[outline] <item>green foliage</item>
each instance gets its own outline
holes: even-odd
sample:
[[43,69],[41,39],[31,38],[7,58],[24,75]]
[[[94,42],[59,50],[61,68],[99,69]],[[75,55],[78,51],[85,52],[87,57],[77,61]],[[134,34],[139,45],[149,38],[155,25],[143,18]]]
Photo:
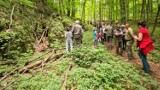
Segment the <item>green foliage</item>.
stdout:
[[[45,73],[47,74],[42,73],[40,73],[34,77],[31,77],[33,78],[26,81],[26,79],[30,78],[29,77],[25,75],[21,78],[23,78],[23,81],[20,83],[22,84],[16,83],[16,87],[14,87],[18,89],[16,90],[27,90],[25,89],[30,90],[56,90],[60,89],[61,85],[61,82],[55,73],[51,71],[52,72]],[[47,75],[47,78],[46,76]]]
[[16,3],[27,6],[32,7],[34,7],[34,3],[29,0],[10,0],[10,2]]
[[82,48],[77,48],[70,53],[69,54],[68,56],[73,56],[74,62],[78,64],[79,66],[84,67],[90,67],[92,64],[93,63],[97,61],[97,62],[101,62],[106,59],[106,54],[101,54],[105,52],[105,50],[103,49],[94,50],[90,48],[84,47]]
[[68,86],[66,87],[74,87],[78,89],[79,90],[93,90],[91,89],[100,90],[124,90],[129,89],[133,90],[136,89],[143,90],[147,90],[148,85],[150,85],[149,88],[154,87],[155,89],[157,85],[153,83],[149,80],[150,77],[146,75],[145,77],[144,77],[140,75],[140,71],[135,69],[137,68],[132,65],[121,61],[118,58],[114,57],[114,55],[107,52],[103,49],[98,49],[94,50],[90,48],[86,47],[83,47],[78,49],[72,50],[74,51],[69,54],[67,54],[67,57],[72,57],[75,63],[76,64],[81,67],[77,68],[73,69],[75,70],[70,71],[69,75]]
[[70,25],[73,25],[74,23],[74,22],[71,18],[67,17],[63,17],[62,22],[65,28],[66,27]]
[[89,31],[87,30],[92,31],[93,27],[94,26],[84,23],[83,24],[83,29],[84,27],[85,31]]

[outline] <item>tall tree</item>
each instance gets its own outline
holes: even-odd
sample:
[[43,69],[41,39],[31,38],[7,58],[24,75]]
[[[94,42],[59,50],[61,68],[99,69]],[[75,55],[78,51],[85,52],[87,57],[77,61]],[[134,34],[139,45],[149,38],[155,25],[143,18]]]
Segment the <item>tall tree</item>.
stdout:
[[84,0],[83,5],[82,9],[83,7],[82,13],[82,17],[81,19],[84,23],[85,21],[85,15],[86,11],[85,13],[86,0]]
[[70,16],[75,17],[75,11],[76,13],[75,4],[75,0],[72,0],[72,15]]
[[99,19],[101,23],[102,20],[102,0],[99,0]]
[[146,9],[146,0],[142,0],[142,4],[141,13],[141,19],[144,20],[145,20],[146,14],[145,16],[146,11],[145,13]]
[[72,0],[67,0],[67,16],[70,16],[71,10],[70,6],[71,4],[70,5],[71,1]]
[[126,3],[125,0],[120,0],[120,7],[121,17],[121,21],[122,23],[126,23],[126,6],[125,8]]

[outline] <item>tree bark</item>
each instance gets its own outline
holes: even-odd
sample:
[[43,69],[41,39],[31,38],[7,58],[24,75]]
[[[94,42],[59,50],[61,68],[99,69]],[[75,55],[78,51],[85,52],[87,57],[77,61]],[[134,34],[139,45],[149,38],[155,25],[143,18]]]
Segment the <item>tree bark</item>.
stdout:
[[145,19],[146,15],[145,17],[146,5],[146,0],[142,0],[142,4],[141,13],[141,20],[145,20]]
[[67,4],[68,2],[67,9],[67,16],[70,16],[71,11],[70,8],[70,4],[71,0],[68,0]]
[[153,29],[151,33],[151,36],[153,36],[153,34],[154,34],[157,23],[158,18],[160,11],[160,5],[159,3],[158,8],[157,15],[156,16],[155,23]]
[[99,20],[101,23],[102,19],[102,9],[101,0],[99,0]]
[[126,22],[126,4],[125,0],[120,0],[120,6],[121,18],[121,22],[125,24]]
[[75,0],[72,0],[72,15],[70,16],[75,17],[75,11],[76,13],[75,8]]
[[84,23],[85,21],[85,12],[86,0],[84,0],[83,5],[82,18],[81,19]]

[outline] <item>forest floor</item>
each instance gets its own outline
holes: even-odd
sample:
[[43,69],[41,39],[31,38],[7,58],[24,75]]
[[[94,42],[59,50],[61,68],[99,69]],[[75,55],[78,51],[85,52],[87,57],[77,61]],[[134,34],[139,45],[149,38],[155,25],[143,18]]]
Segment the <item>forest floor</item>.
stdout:
[[[81,74],[85,72],[80,70],[86,70],[88,73],[84,75],[88,75],[89,72],[92,71],[93,68],[85,68],[77,66],[78,65],[73,59],[72,61],[72,57],[66,57],[65,55],[60,58],[55,60],[55,59],[52,60],[47,63],[44,64],[44,67],[36,68],[36,67],[28,71],[30,72],[26,73],[22,74],[24,75],[18,75],[16,76],[21,76],[18,79],[20,78],[20,80],[15,81],[14,84],[7,88],[9,89],[6,90],[10,90],[13,89],[13,90],[17,89],[28,88],[28,90],[33,90],[42,89],[42,88],[47,86],[51,86],[52,89],[50,90],[57,90],[57,88],[63,87],[62,82],[66,81],[63,79],[66,78],[65,72],[70,66],[71,65],[73,66],[72,70],[68,71],[69,74],[68,79],[69,80],[65,82],[71,82],[73,83],[71,78],[78,78],[79,75],[81,77]],[[130,69],[123,66],[124,64],[121,64],[123,63],[127,63],[125,64],[127,65],[133,64],[136,68],[135,69],[141,73],[139,73],[142,77],[150,77],[149,75],[145,76],[142,69],[142,65],[141,61],[136,53],[137,52],[135,48],[132,50],[135,52],[133,56],[134,56],[134,59],[130,61],[126,61],[127,53],[124,51],[122,56],[118,56],[115,54],[116,50],[116,48],[114,44],[112,50],[108,50],[105,45],[101,46],[97,46],[97,47],[102,49],[104,46],[104,50],[105,48],[107,49],[103,52],[97,53],[95,54],[102,55],[113,55],[111,56],[106,56],[108,57],[112,57],[119,58],[117,61],[123,62],[121,63],[116,63],[115,62],[114,58],[107,59],[106,61],[113,61],[116,66],[112,67],[113,71],[116,69],[114,67],[118,66],[118,64],[121,66],[122,65],[122,67],[118,69],[121,70],[123,67],[126,71],[127,70],[130,72],[135,72],[133,68]],[[83,46],[87,48],[82,48],[82,50],[80,54],[82,54],[83,57],[85,57],[84,53],[90,53],[95,55],[94,51],[92,52],[88,52],[84,50],[83,49],[92,48],[92,32],[89,31],[88,33],[87,31],[83,39]],[[151,61],[149,61],[149,62],[151,69],[151,77],[158,82],[160,82],[160,63],[155,63]],[[16,78],[16,77],[12,76],[12,75],[6,79],[8,80],[7,82],[10,82]],[[87,80],[91,81],[93,79],[87,78],[80,78],[83,80],[87,81]],[[128,74],[126,73],[124,73],[122,74],[129,78]],[[58,52],[65,52],[65,49],[61,50]],[[1,86],[6,86],[6,81],[5,81],[3,85]],[[46,55],[45,58],[50,56],[49,55],[52,53]],[[76,76],[76,72],[79,72],[78,76]],[[41,85],[40,87],[36,87],[37,85]],[[113,53],[111,54],[107,54],[108,52]],[[43,58],[39,59],[38,60],[38,61],[42,59],[45,59]],[[77,54],[77,50],[75,54],[76,56]],[[99,63],[100,65],[105,63]],[[133,76],[135,76],[138,74],[134,75],[133,73]],[[108,67],[104,67],[105,69]],[[49,90],[51,89],[47,89],[45,90]],[[65,43],[66,42],[62,43],[65,44]],[[106,54],[104,54],[105,52],[106,52]],[[118,73],[117,73],[118,75],[120,74]],[[71,86],[68,84],[67,84],[67,85]],[[146,88],[148,87],[146,86],[145,86]],[[102,56],[97,56],[100,57]],[[111,64],[106,64],[109,65]],[[74,76],[71,75],[73,74]],[[95,79],[94,77],[93,80]],[[52,86],[55,85],[54,87]],[[83,89],[86,90],[88,89]],[[96,49],[95,51],[96,53]],[[150,58],[149,56],[148,58]],[[94,63],[93,61],[92,63]],[[107,73],[106,71],[105,73]],[[98,75],[97,77],[99,77]],[[122,76],[121,78],[123,78]],[[137,79],[136,77],[135,79]],[[148,80],[150,80],[149,78]],[[141,82],[141,79],[140,80]],[[47,80],[49,81],[46,81]],[[47,82],[44,82],[45,81]],[[56,89],[53,89],[54,88]]]
[[[120,60],[124,60],[123,61],[131,63],[137,66],[137,69],[142,69],[143,66],[141,60],[137,54],[138,53],[134,53],[133,55],[133,59],[129,61],[127,59],[127,53],[125,52],[124,51],[121,57],[122,59]],[[156,81],[160,82],[160,63],[155,63],[151,61],[149,61],[150,66],[150,70],[151,70],[150,74]],[[116,47],[117,46],[113,45],[111,52],[114,53],[116,52]]]

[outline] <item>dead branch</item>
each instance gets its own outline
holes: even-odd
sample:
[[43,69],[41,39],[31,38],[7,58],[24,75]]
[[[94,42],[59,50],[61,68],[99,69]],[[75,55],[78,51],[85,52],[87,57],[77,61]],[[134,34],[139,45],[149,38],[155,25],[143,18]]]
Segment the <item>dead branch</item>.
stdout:
[[30,69],[35,68],[33,67],[43,64],[41,63],[45,61],[46,62],[47,62],[53,59],[59,59],[63,54],[64,53],[60,53],[58,54],[57,54],[53,56],[52,55],[45,60],[38,61],[32,64],[26,66],[19,70],[19,73],[21,73],[25,70],[28,69]]
[[14,4],[12,8],[11,15],[10,16],[10,20],[9,29],[11,29],[11,27],[13,20],[13,14],[16,4]]
[[51,50],[40,56],[39,56],[34,59],[29,60],[24,64],[27,65],[32,62],[42,57],[43,56],[44,56],[53,51],[55,50],[53,49]]
[[45,35],[45,34],[50,26],[52,21],[52,14],[49,22],[43,31],[43,32],[39,41],[38,42],[40,43]]
[[0,79],[0,82],[7,78],[7,77],[19,69],[18,68],[16,65],[15,69],[14,69],[10,72]]
[[65,90],[68,77],[68,73],[72,66],[70,65],[69,65],[66,71],[65,78],[63,82],[61,90]]
[[[0,88],[0,90],[4,90],[16,81],[20,79],[21,76],[19,76],[19,77],[13,80],[8,84],[2,88]],[[24,74],[27,70],[26,68],[21,74]]]

